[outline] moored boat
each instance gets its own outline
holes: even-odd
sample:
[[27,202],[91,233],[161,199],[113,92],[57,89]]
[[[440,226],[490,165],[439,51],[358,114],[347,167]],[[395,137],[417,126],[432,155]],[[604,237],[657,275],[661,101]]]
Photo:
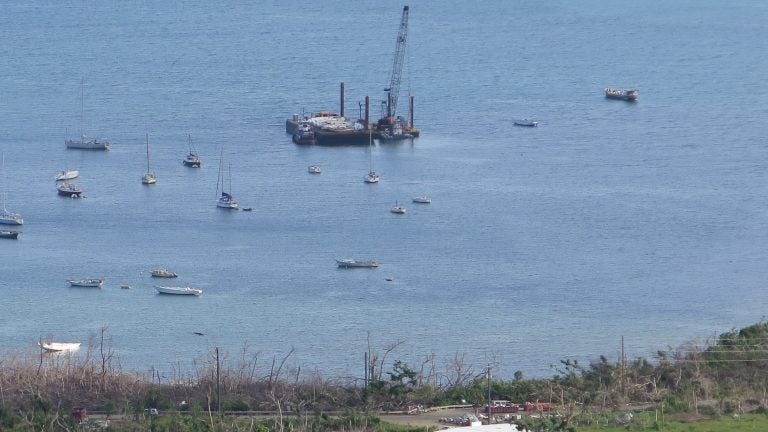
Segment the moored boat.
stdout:
[[375,268],[379,266],[378,262],[374,260],[363,260],[363,261],[351,259],[336,259],[337,264],[339,268]]
[[67,196],[72,198],[76,198],[81,197],[82,191],[75,183],[64,182],[56,186],[59,195],[63,196]]
[[55,181],[64,181],[73,179],[78,177],[79,175],[79,170],[63,170],[56,174],[55,179]]
[[104,282],[104,279],[98,278],[86,278],[88,279],[70,280],[66,281],[73,287],[96,287],[101,288]]
[[0,224],[9,225],[23,225],[23,220],[22,216],[18,213],[14,213],[9,211],[5,208],[0,211]]
[[606,98],[623,100],[628,101],[636,101],[639,96],[639,90],[635,89],[623,89],[611,87],[604,88]]
[[0,238],[11,239],[17,239],[19,234],[19,231],[4,230],[0,230]]
[[156,284],[155,288],[160,294],[183,295],[191,295],[198,296],[202,294],[203,290],[198,288],[194,288],[187,286],[182,287],[174,286],[157,286]]
[[109,141],[96,138],[88,139],[84,134],[81,135],[79,140],[66,139],[65,142],[66,148],[71,149],[100,150],[109,150],[111,145]]
[[151,271],[151,277],[160,278],[175,278],[179,276],[176,273],[164,268],[160,268]]
[[183,161],[183,165],[188,167],[201,168],[201,160],[198,155],[192,143],[191,136],[192,135],[188,135],[189,152]]
[[312,165],[308,167],[308,172],[312,174],[320,174],[321,172],[321,168],[317,165]]
[[314,131],[312,126],[310,122],[306,121],[302,121],[297,127],[295,131],[292,136],[292,140],[295,144],[306,145],[311,145],[316,143],[316,139]]
[[412,202],[415,203],[426,204],[430,204],[431,202],[431,198],[427,196],[418,196],[412,198]]
[[43,350],[51,352],[58,352],[71,351],[78,350],[81,344],[78,342],[55,342],[47,341],[45,342],[38,342],[38,344]]
[[513,121],[513,124],[517,126],[532,127],[537,127],[538,125],[538,121],[527,119],[517,119]]
[[390,212],[396,214],[405,214],[406,212],[406,208],[398,204],[397,200],[395,204],[390,210]]

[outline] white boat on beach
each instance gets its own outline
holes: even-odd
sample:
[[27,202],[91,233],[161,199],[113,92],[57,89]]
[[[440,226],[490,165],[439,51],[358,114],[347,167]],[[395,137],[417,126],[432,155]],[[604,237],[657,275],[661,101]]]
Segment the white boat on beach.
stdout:
[[336,259],[337,264],[339,268],[375,268],[379,266],[379,262],[372,260],[366,260],[362,261],[351,259]]
[[79,170],[64,170],[58,173],[57,173],[55,177],[55,181],[64,181],[73,179],[78,177],[79,175]]
[[95,287],[102,288],[104,281],[104,279],[98,278],[87,278],[89,279],[69,280],[66,281],[73,287]]
[[160,294],[183,295],[191,295],[198,296],[202,294],[203,290],[198,288],[194,288],[187,286],[183,287],[173,286],[157,286],[156,284],[155,288]]
[[80,342],[49,342],[38,342],[38,344],[43,350],[51,352],[58,352],[73,351],[78,350],[81,344]]

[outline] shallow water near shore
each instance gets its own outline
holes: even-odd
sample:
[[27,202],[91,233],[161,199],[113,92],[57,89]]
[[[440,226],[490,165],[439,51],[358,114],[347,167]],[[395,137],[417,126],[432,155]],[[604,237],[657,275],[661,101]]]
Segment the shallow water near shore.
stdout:
[[[387,358],[417,365],[434,353],[438,370],[459,358],[479,371],[490,362],[501,377],[551,375],[560,358],[616,358],[623,338],[627,355],[641,356],[762,320],[766,309],[768,208],[765,125],[768,116],[767,57],[768,7],[758,2],[660,2],[651,7],[631,2],[482,2],[428,2],[411,5],[406,64],[401,88],[413,91],[418,140],[375,144],[372,159],[383,180],[374,186],[362,183],[370,162],[367,147],[296,147],[285,133],[284,120],[303,109],[337,111],[339,82],[345,82],[347,115],[358,116],[358,102],[371,95],[375,118],[389,80],[402,6],[377,2],[305,4],[300,8],[278,2],[95,4],[44,2],[6,4],[0,18],[0,90],[0,148],[6,160],[0,183],[8,209],[24,214],[25,223],[18,241],[0,240],[0,350],[35,355],[39,338],[83,342],[106,326],[110,345],[127,370],[191,370],[217,346],[235,363],[246,346],[264,369],[293,349],[289,365],[333,377],[361,378],[368,343],[381,354],[390,344],[401,343]],[[85,82],[83,120],[87,132],[113,140],[111,152],[67,151],[63,138],[80,130],[80,80]],[[219,157],[222,153],[234,196],[253,212],[228,212],[215,208]],[[54,173],[78,167],[85,199],[66,199],[55,195]],[[156,294],[154,284],[190,285],[205,290],[200,298]],[[638,103],[604,99],[604,86],[639,87]],[[335,258],[376,259],[378,269],[337,269]],[[145,134],[149,134],[152,166],[159,181],[149,188],[139,181],[146,168]],[[189,133],[204,162],[201,170],[183,167]],[[103,289],[69,288],[67,278],[105,277]],[[180,275],[174,282],[151,280],[150,270],[165,266]],[[513,127],[515,117],[539,120],[537,128]],[[405,216],[388,212],[396,201],[408,207]],[[430,195],[430,205],[411,204],[412,196]],[[315,163],[323,168],[319,176],[306,172]]]

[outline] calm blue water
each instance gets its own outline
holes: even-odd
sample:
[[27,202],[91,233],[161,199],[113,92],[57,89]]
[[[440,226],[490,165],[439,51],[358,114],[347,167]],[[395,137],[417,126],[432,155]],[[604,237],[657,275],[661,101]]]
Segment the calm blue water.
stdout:
[[[0,146],[7,162],[1,178],[9,207],[26,218],[20,240],[0,242],[0,347],[4,353],[34,354],[38,338],[84,342],[106,326],[111,347],[128,370],[191,370],[218,346],[234,364],[245,346],[263,370],[295,348],[288,365],[334,377],[360,377],[368,333],[375,351],[401,341],[388,360],[402,359],[415,366],[432,353],[441,371],[457,356],[478,370],[493,361],[498,375],[548,376],[560,358],[595,359],[601,354],[616,358],[622,336],[629,355],[650,356],[657,350],[757,322],[766,315],[768,220],[766,121],[768,117],[768,5],[761,1],[583,2],[429,1],[411,5],[407,66],[402,85],[416,96],[416,122],[423,135],[412,143],[375,145],[373,161],[383,180],[376,186],[362,184],[368,165],[367,148],[297,147],[284,132],[284,120],[300,110],[338,110],[338,82],[345,82],[347,112],[357,116],[357,102],[370,95],[376,108],[388,83],[402,6],[379,1],[308,3],[231,1],[224,4],[192,0],[176,2],[7,2],[0,7]],[[80,129],[80,80],[85,80],[85,129],[113,141],[113,151],[93,153],[64,149],[64,134]],[[181,274],[175,282],[205,289],[200,299],[157,296],[148,272],[162,265]],[[233,195],[254,212],[226,213],[214,206],[220,151],[231,166]],[[67,167],[80,169],[85,200],[62,199],[55,194],[53,174]],[[640,88],[638,104],[604,100],[605,85]],[[343,257],[380,260],[377,270],[338,270],[333,259]],[[200,171],[181,166],[190,133],[205,163]],[[147,133],[158,185],[141,186]],[[106,277],[102,290],[68,288],[66,278]],[[515,116],[540,119],[539,129],[510,127]],[[434,198],[430,206],[411,205],[410,197],[425,194]],[[409,208],[403,217],[387,212],[397,199]],[[319,177],[306,173],[311,163],[323,166]]]

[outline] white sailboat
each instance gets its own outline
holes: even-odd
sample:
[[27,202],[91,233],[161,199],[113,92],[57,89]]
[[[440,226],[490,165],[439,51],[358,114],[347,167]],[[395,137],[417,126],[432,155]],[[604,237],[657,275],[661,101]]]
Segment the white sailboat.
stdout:
[[199,168],[201,167],[201,161],[197,153],[195,148],[192,143],[191,136],[192,135],[188,135],[188,140],[189,152],[183,161],[183,165],[190,167]]
[[[222,148],[219,170],[219,174],[217,180],[217,207],[220,208],[232,210],[238,210],[239,207],[238,203],[231,194],[231,165],[229,168],[229,187],[228,192],[225,193],[223,165],[223,150]],[[221,194],[219,197],[219,185],[221,185]]]
[[142,177],[142,183],[147,185],[156,184],[157,180],[155,173],[152,172],[150,168],[149,150],[149,146],[148,133],[146,136],[146,145],[147,167],[147,171]]
[[372,132],[370,125],[368,125],[369,129],[369,162],[370,166],[369,173],[365,175],[364,182],[370,184],[379,182],[380,178],[379,174],[376,173],[373,167],[373,163]]
[[11,225],[23,225],[23,219],[21,215],[17,213],[10,212],[6,207],[6,201],[7,197],[5,191],[5,164],[4,153],[2,159],[2,171],[3,169],[2,178],[3,182],[2,187],[2,196],[0,196],[2,200],[2,213],[0,213],[0,224]]
[[80,140],[65,138],[65,144],[68,149],[104,150],[109,150],[111,145],[109,141],[96,138],[88,139],[85,134],[84,129],[84,80],[81,79],[81,105],[80,136]]

